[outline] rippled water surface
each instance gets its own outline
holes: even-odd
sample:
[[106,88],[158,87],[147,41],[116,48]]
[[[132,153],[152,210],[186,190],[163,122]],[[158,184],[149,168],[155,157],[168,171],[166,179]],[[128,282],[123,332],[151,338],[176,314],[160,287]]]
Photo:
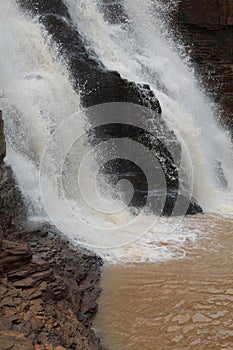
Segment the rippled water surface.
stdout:
[[185,259],[176,260],[154,263],[140,263],[134,264],[105,266],[102,280],[103,292],[99,301],[99,312],[95,322],[95,326],[103,340],[104,344],[108,350],[160,350],[199,349],[218,350],[222,349],[233,350],[233,219],[225,217],[201,216],[194,219],[187,219],[187,230],[199,228],[201,234],[197,244],[187,242],[187,255]]

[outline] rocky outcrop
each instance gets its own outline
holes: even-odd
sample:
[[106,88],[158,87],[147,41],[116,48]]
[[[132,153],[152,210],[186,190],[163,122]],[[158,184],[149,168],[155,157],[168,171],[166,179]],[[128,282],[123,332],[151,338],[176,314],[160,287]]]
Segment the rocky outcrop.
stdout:
[[5,277],[10,271],[15,270],[20,269],[25,265],[26,265],[31,261],[32,255],[30,250],[26,244],[20,244],[9,242],[4,240],[0,248],[0,275],[1,277]]
[[99,286],[101,259],[85,250],[74,249],[51,228],[47,227],[18,227],[10,231],[7,236],[8,240],[4,241],[0,249],[0,338],[1,350],[13,349],[38,350],[64,350],[69,349],[86,350],[102,350],[101,344],[91,328],[92,319],[97,309],[96,300],[100,292]]
[[20,192],[16,183],[11,167],[7,166],[4,163],[0,168],[0,227],[4,228],[10,226],[15,218],[24,215],[23,203]]
[[23,203],[10,167],[3,164],[6,151],[2,117],[0,114],[0,262],[0,350],[17,350],[21,349],[28,350],[64,350],[68,349],[85,350],[103,350],[99,340],[91,328],[93,317],[97,310],[96,300],[101,290],[99,286],[101,259],[93,253],[80,248],[72,248],[69,243],[53,228],[47,225],[30,224],[23,220]]
[[127,21],[127,17],[126,17],[122,0],[113,1],[111,0],[103,0],[101,3],[102,11],[105,17],[105,19],[111,23],[115,23],[115,24],[119,23],[123,23]]
[[100,268],[102,264],[102,260],[94,254],[79,248],[74,248],[51,227],[25,227],[17,225],[6,228],[4,240],[0,244],[0,338],[1,350],[16,350],[20,349],[29,350],[64,350],[68,349],[87,350],[102,350],[100,342],[91,328],[93,318],[98,308],[96,302],[101,290],[99,286],[100,274]]
[[5,165],[4,160],[6,153],[6,145],[5,141],[2,114],[0,110],[0,242],[3,235],[3,229],[10,226],[12,222],[16,217],[23,216],[23,207],[21,195],[16,184],[15,178],[12,171],[11,167]]
[[4,234],[3,229],[0,225],[0,247],[2,243],[2,242],[4,238]]
[[[6,147],[4,134],[3,127],[2,113],[0,110],[0,168],[1,168],[3,161],[4,158],[6,153]],[[3,230],[2,226],[0,224],[0,247],[4,237]]]
[[[166,203],[164,207],[163,214],[170,215],[177,199],[175,193],[179,185],[179,181],[177,177],[177,170],[174,164],[178,164],[177,160],[180,156],[180,145],[174,133],[167,125],[161,116],[161,108],[159,102],[148,85],[140,84],[122,79],[118,72],[110,71],[106,70],[93,52],[86,48],[85,41],[71,21],[68,11],[61,0],[39,0],[35,1],[29,0],[26,1],[18,0],[22,8],[38,16],[55,42],[59,45],[60,52],[69,64],[71,74],[71,78],[76,88],[81,91],[82,105],[86,107],[112,102],[129,102],[147,107],[150,114],[150,118],[153,118],[155,128],[158,132],[152,135],[144,131],[143,129],[134,133],[135,127],[130,132],[133,140],[138,141],[138,134],[145,139],[144,145],[154,152],[164,171],[166,179],[168,193]],[[147,184],[143,175],[139,168],[124,159],[121,160],[117,159],[117,166],[115,161],[105,167],[105,173],[111,177],[112,170],[115,170],[115,177],[127,179],[133,184],[136,194],[132,202],[133,206],[140,207],[144,203],[147,196]],[[109,126],[107,132],[105,127],[98,131],[98,136],[102,131],[102,135],[99,139],[108,139],[113,133],[119,137],[122,137],[122,127],[116,124]],[[191,201],[192,210],[188,210],[188,214],[202,211],[195,201]],[[159,142],[158,134],[163,139],[169,140],[169,145]],[[177,159],[175,161],[167,149],[171,148]],[[142,119],[141,126],[147,121]],[[179,214],[183,214],[182,208]],[[150,141],[156,138],[156,141]]]
[[[46,29],[53,39],[58,45],[61,53],[68,63],[71,73],[71,78],[76,88],[81,92],[82,101],[83,107],[88,107],[99,104],[109,102],[131,102],[149,107],[154,111],[156,116],[161,114],[161,108],[159,102],[148,85],[139,84],[122,79],[119,73],[115,71],[109,71],[105,69],[94,53],[90,49],[86,50],[85,39],[79,33],[71,20],[67,9],[61,0],[48,0],[50,1],[40,0],[35,1],[29,0],[17,0],[23,9],[30,12],[34,16],[39,16],[41,24],[42,22]],[[163,120],[160,122],[166,124]]]
[[176,9],[174,15],[179,31],[182,35],[191,51],[191,56],[209,89],[215,96],[216,101],[219,103],[223,110],[223,122],[233,131],[233,2],[230,0],[180,0]]
[[4,159],[6,155],[6,146],[4,132],[4,126],[2,116],[2,111],[0,111],[0,165],[2,164]]

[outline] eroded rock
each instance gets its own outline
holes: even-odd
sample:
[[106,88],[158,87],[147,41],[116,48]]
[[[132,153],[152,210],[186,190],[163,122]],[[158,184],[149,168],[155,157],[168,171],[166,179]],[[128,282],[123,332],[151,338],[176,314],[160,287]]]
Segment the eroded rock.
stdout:
[[[8,230],[8,241],[4,241],[0,250],[0,265],[2,273],[0,277],[0,339],[2,348],[23,349],[82,349],[99,350],[103,348],[91,328],[92,319],[97,310],[96,300],[101,290],[99,286],[101,259],[95,255],[85,250],[71,248],[68,241],[63,240],[52,227],[46,225],[40,228],[19,226],[12,230]],[[54,250],[57,254],[49,254]],[[27,240],[28,244],[20,243]]]

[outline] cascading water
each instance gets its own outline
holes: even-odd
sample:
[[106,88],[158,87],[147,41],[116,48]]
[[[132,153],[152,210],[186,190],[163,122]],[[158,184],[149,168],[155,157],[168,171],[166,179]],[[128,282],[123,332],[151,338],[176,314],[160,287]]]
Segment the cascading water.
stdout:
[[10,0],[1,5],[1,38],[0,42],[1,48],[1,55],[0,59],[1,65],[0,83],[2,91],[1,106],[4,115],[8,150],[7,155],[7,160],[12,166],[21,187],[31,214],[39,216],[44,215],[42,204],[40,199],[38,169],[41,155],[49,136],[54,128],[65,118],[79,109],[79,97],[72,89],[65,66],[58,62],[56,48],[51,48],[51,43],[46,42],[46,33],[39,24],[26,19],[16,6],[15,2]]
[[[160,13],[165,6],[161,1],[145,0],[128,0],[120,1],[127,19],[124,23],[112,24],[105,20],[100,6],[106,3],[102,1],[85,1],[65,0],[73,20],[79,29],[86,38],[89,44],[95,51],[104,65],[109,69],[117,70],[125,77],[130,80],[147,83],[154,91],[161,104],[163,112],[163,117],[178,134],[182,137],[188,148],[192,161],[194,173],[194,195],[206,211],[230,210],[229,196],[233,189],[232,173],[233,169],[232,158],[232,146],[229,136],[216,125],[216,107],[206,95],[194,75],[193,69],[187,64],[187,58],[182,59],[169,34],[166,24],[162,19]],[[217,161],[221,162],[221,166],[228,183],[228,192],[220,191],[213,171]]]
[[[230,141],[225,133],[219,129],[214,121],[214,108],[201,89],[187,64],[181,59],[172,42],[163,33],[166,28],[158,13],[155,5],[162,6],[160,2],[147,0],[123,1],[124,9],[128,20],[123,24],[111,24],[106,21],[100,9],[101,3],[89,0],[63,0],[69,9],[73,21],[86,39],[88,44],[107,68],[117,70],[125,77],[132,81],[147,83],[151,86],[162,105],[163,117],[167,122],[185,142],[190,154],[194,171],[194,194],[206,211],[227,210],[226,197],[232,193],[232,158]],[[53,134],[57,137],[47,160],[59,159],[59,144],[67,144],[72,134],[72,129],[66,134],[69,118],[75,113],[79,113],[74,125],[80,133],[85,135],[85,113],[81,108],[79,95],[73,90],[66,65],[59,56],[55,45],[50,42],[46,30],[36,21],[22,15],[14,0],[10,0],[1,5],[1,53],[0,57],[1,63],[0,85],[2,90],[1,107],[4,113],[8,150],[7,160],[12,166],[26,201],[31,217],[43,220],[47,219],[41,197],[39,182],[40,164],[46,144]],[[134,222],[134,218],[127,209],[123,211],[120,201],[106,202],[111,208],[109,213],[91,210],[78,206],[74,200],[67,199],[69,206],[83,220],[74,220],[64,209],[64,205],[57,197],[57,177],[52,174],[57,172],[51,164],[51,169],[44,168],[47,172],[47,195],[51,201],[53,213],[60,229],[73,240],[95,247],[111,246],[122,245],[121,236],[127,237],[126,242],[133,242],[148,227],[148,233],[135,243],[110,250],[96,250],[107,259],[122,258],[133,260],[147,259],[152,260],[182,256],[186,253],[183,245],[187,238],[193,240],[196,236],[196,228],[187,229],[185,219],[178,230],[169,232],[163,227],[168,222],[163,218],[151,229],[154,219],[151,215],[142,215],[135,234],[134,227],[125,226],[128,221]],[[96,166],[89,161],[82,182],[85,194],[91,197],[97,209],[102,198],[91,194],[96,182],[91,169]],[[229,191],[220,190],[217,186],[212,171],[216,160],[220,161],[228,184]],[[71,151],[64,164],[73,172],[78,169],[72,169],[71,162],[76,153]],[[113,236],[101,233],[110,228],[118,232]],[[67,193],[75,192],[75,182],[70,182]],[[78,155],[85,151],[85,142],[79,146]],[[61,123],[65,123],[61,134],[55,132]],[[227,202],[230,209],[231,202]]]

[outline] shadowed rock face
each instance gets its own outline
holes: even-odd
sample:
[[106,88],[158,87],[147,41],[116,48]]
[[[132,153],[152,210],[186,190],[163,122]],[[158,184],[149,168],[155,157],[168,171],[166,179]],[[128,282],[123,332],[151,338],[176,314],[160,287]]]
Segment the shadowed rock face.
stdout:
[[183,36],[191,50],[193,59],[205,82],[215,95],[215,99],[221,106],[223,110],[223,117],[222,122],[229,127],[230,130],[233,131],[233,1],[229,0],[181,0],[174,12],[174,19],[178,25],[178,30]]
[[6,155],[6,146],[4,134],[4,128],[2,116],[2,112],[0,110],[0,165],[2,164],[4,159]]
[[2,242],[4,238],[4,234],[3,229],[0,225],[0,247],[2,243]]
[[[0,167],[2,167],[3,161],[4,158],[6,153],[5,140],[4,136],[3,127],[2,113],[0,111]],[[2,225],[0,225],[0,247],[3,240],[4,236]]]
[[71,21],[67,8],[63,4],[61,0],[51,0],[47,2],[44,0],[31,1],[33,0],[17,0],[22,8],[28,11],[33,15],[39,15],[40,20],[44,25],[46,29],[55,41],[59,44],[59,48],[62,55],[68,62],[72,76],[72,80],[76,88],[81,90],[83,107],[89,107],[98,104],[109,102],[129,102],[147,106],[155,111],[155,116],[161,114],[161,108],[159,102],[148,85],[137,84],[121,78],[120,74],[115,71],[107,71],[99,61],[94,52],[86,51],[84,38],[80,35]]
[[114,23],[121,23],[126,21],[127,19],[126,14],[125,16],[123,5],[123,1],[121,0],[111,1],[113,0],[103,0],[102,3],[102,7],[104,14],[105,17],[109,22]]
[[13,219],[17,217],[22,216],[24,212],[22,198],[19,190],[17,186],[11,167],[5,165],[4,160],[6,153],[6,146],[4,132],[4,125],[2,117],[2,113],[0,110],[0,243],[3,238],[3,232],[4,228],[10,226]]
[[[85,47],[85,40],[78,32],[71,21],[67,8],[63,4],[61,0],[49,0],[51,1],[39,0],[35,1],[29,0],[26,1],[18,0],[23,9],[30,11],[32,15],[38,15],[40,19],[55,42],[59,44],[61,54],[65,58],[69,65],[73,83],[75,88],[81,91],[82,106],[89,107],[105,103],[116,102],[127,102],[136,104],[147,107],[150,114],[153,113],[153,117],[160,136],[162,129],[163,138],[170,140],[169,148],[176,149],[176,158],[179,159],[180,155],[180,145],[173,131],[169,129],[165,122],[161,116],[161,108],[159,102],[148,85],[140,84],[122,79],[118,72],[112,71],[107,71],[98,60],[95,54]],[[167,184],[168,196],[164,211],[164,215],[170,215],[175,202],[176,196],[172,195],[170,191],[177,190],[179,185],[177,175],[177,169],[174,168],[174,159],[168,156],[167,147],[161,141],[160,146],[156,151],[157,159],[166,159],[164,170]],[[136,186],[135,190],[137,193],[133,202],[133,206],[140,207],[143,199],[147,194],[145,190],[146,186],[144,182],[140,181],[143,177],[140,171],[133,166],[130,171],[131,162],[126,164],[125,160],[118,160],[117,170],[119,179],[123,178],[130,181]],[[106,136],[106,131],[103,127],[102,134],[99,138],[105,139],[114,132],[118,137],[122,137],[121,133],[121,129],[118,125],[114,125],[114,130],[108,130]],[[190,213],[201,212],[201,208],[193,200],[191,204],[192,210],[187,211]],[[104,168],[107,175],[113,172],[108,169],[116,167],[116,163],[114,162]],[[144,135],[147,139],[147,145],[149,148],[153,147],[149,137],[145,131]],[[133,139],[137,139],[137,134],[135,134]],[[142,126],[146,120],[141,121]]]

